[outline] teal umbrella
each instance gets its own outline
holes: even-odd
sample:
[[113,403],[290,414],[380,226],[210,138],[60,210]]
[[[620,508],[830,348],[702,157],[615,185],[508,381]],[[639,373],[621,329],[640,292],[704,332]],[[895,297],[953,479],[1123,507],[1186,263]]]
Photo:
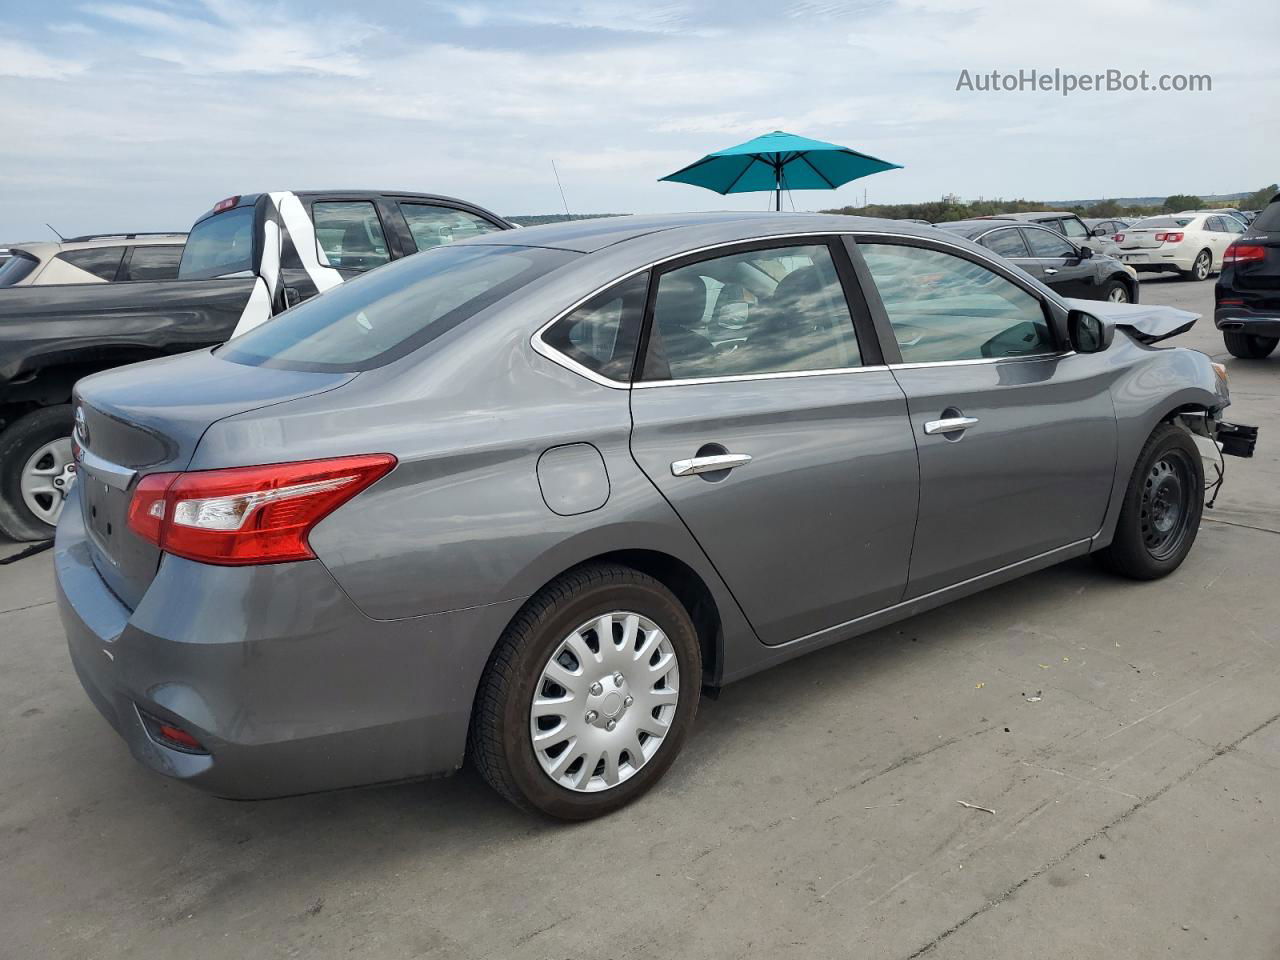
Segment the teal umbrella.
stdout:
[[778,131],[774,131],[741,144],[709,154],[696,162],[660,179],[703,187],[724,195],[747,192],[774,191],[776,196],[775,209],[781,210],[781,195],[783,190],[835,189],[847,182],[872,174],[902,167],[845,147]]

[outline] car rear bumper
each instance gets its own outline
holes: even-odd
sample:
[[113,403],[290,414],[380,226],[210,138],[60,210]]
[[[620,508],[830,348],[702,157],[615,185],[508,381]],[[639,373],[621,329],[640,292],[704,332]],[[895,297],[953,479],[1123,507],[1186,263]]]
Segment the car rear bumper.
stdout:
[[1195,253],[1176,248],[1166,251],[1158,247],[1145,249],[1118,249],[1118,258],[1124,264],[1140,272],[1179,270],[1189,271],[1194,263]]
[[[110,591],[91,561],[75,493],[58,526],[54,556],[58,602],[72,662],[85,692],[143,765],[218,795],[238,799],[263,798],[451,773],[461,765],[474,692],[492,645],[519,606],[519,600],[404,620],[374,621],[359,612],[318,561],[254,567],[216,567],[167,556],[138,607],[131,612]],[[196,738],[209,752],[193,753],[162,744],[149,730],[143,716],[176,725]]]
[[1280,311],[1273,310],[1262,312],[1252,310],[1245,306],[1220,306],[1215,309],[1214,324],[1219,330],[1244,333],[1267,337],[1280,337]]

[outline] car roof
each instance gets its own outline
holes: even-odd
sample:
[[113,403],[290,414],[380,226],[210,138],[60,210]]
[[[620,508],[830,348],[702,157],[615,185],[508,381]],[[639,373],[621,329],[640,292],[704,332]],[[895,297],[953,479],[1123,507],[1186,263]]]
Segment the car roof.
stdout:
[[492,233],[459,242],[471,245],[498,245],[547,247],[589,253],[658,233],[670,233],[673,247],[705,237],[709,243],[729,242],[789,234],[873,230],[885,233],[929,236],[934,227],[902,221],[832,214],[761,211],[732,211],[621,216],[565,221],[523,228],[516,233]]
[[10,244],[5,248],[11,253],[19,251],[42,261],[63,252],[108,247],[162,245],[184,245],[187,235],[183,233],[169,233],[167,234],[123,234],[96,236],[92,239],[74,238],[63,242],[43,241]]
[[[451,196],[398,190],[337,189],[333,190],[303,190],[287,191],[300,198],[308,199],[318,197],[358,200],[371,200],[381,197],[438,203],[476,210],[510,224],[505,218],[472,201]],[[195,222],[199,223],[226,210],[252,206],[265,194],[276,191],[261,191],[253,193],[233,194],[226,199],[236,198],[236,204],[216,212],[212,207],[197,218]]]
[[1033,221],[1037,218],[1068,217],[1075,217],[1079,215],[1069,211],[1030,211],[1032,212],[1009,213],[1002,213],[981,219],[1009,219],[1023,221]]

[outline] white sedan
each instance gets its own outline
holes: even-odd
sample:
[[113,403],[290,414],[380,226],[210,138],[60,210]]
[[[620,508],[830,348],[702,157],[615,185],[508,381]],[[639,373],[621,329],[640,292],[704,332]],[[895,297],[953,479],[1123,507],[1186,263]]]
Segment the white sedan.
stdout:
[[1140,272],[1178,270],[1186,279],[1204,280],[1220,269],[1225,249],[1245,231],[1243,225],[1233,217],[1225,214],[1183,213],[1142,219],[1114,236],[1119,258],[1127,265]]

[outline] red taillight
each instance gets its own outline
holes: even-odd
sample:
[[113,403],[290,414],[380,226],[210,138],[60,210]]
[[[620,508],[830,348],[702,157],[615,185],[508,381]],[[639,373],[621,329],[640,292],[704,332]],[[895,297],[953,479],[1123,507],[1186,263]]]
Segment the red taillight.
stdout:
[[193,736],[180,728],[169,724],[162,723],[157,725],[156,731],[159,738],[182,749],[194,752],[206,752],[198,740]]
[[1123,242],[1125,235],[1124,233],[1116,233],[1113,238],[1114,242],[1119,243]]
[[1245,244],[1233,241],[1226,250],[1223,256],[1223,264],[1233,264],[1263,261],[1266,256],[1266,251],[1263,246],[1255,244]]
[[1166,232],[1164,233],[1158,232],[1154,234],[1154,239],[1159,242],[1180,243],[1184,237],[1184,233],[1180,232]]
[[240,196],[238,195],[219,200],[213,207],[213,213],[218,213],[236,206],[240,200]]
[[398,461],[388,453],[331,459],[201,471],[178,474],[152,474],[137,485],[129,510],[128,524],[135,533],[171,554],[211,564],[234,565],[275,563],[314,558],[306,536],[320,520],[391,470]]

